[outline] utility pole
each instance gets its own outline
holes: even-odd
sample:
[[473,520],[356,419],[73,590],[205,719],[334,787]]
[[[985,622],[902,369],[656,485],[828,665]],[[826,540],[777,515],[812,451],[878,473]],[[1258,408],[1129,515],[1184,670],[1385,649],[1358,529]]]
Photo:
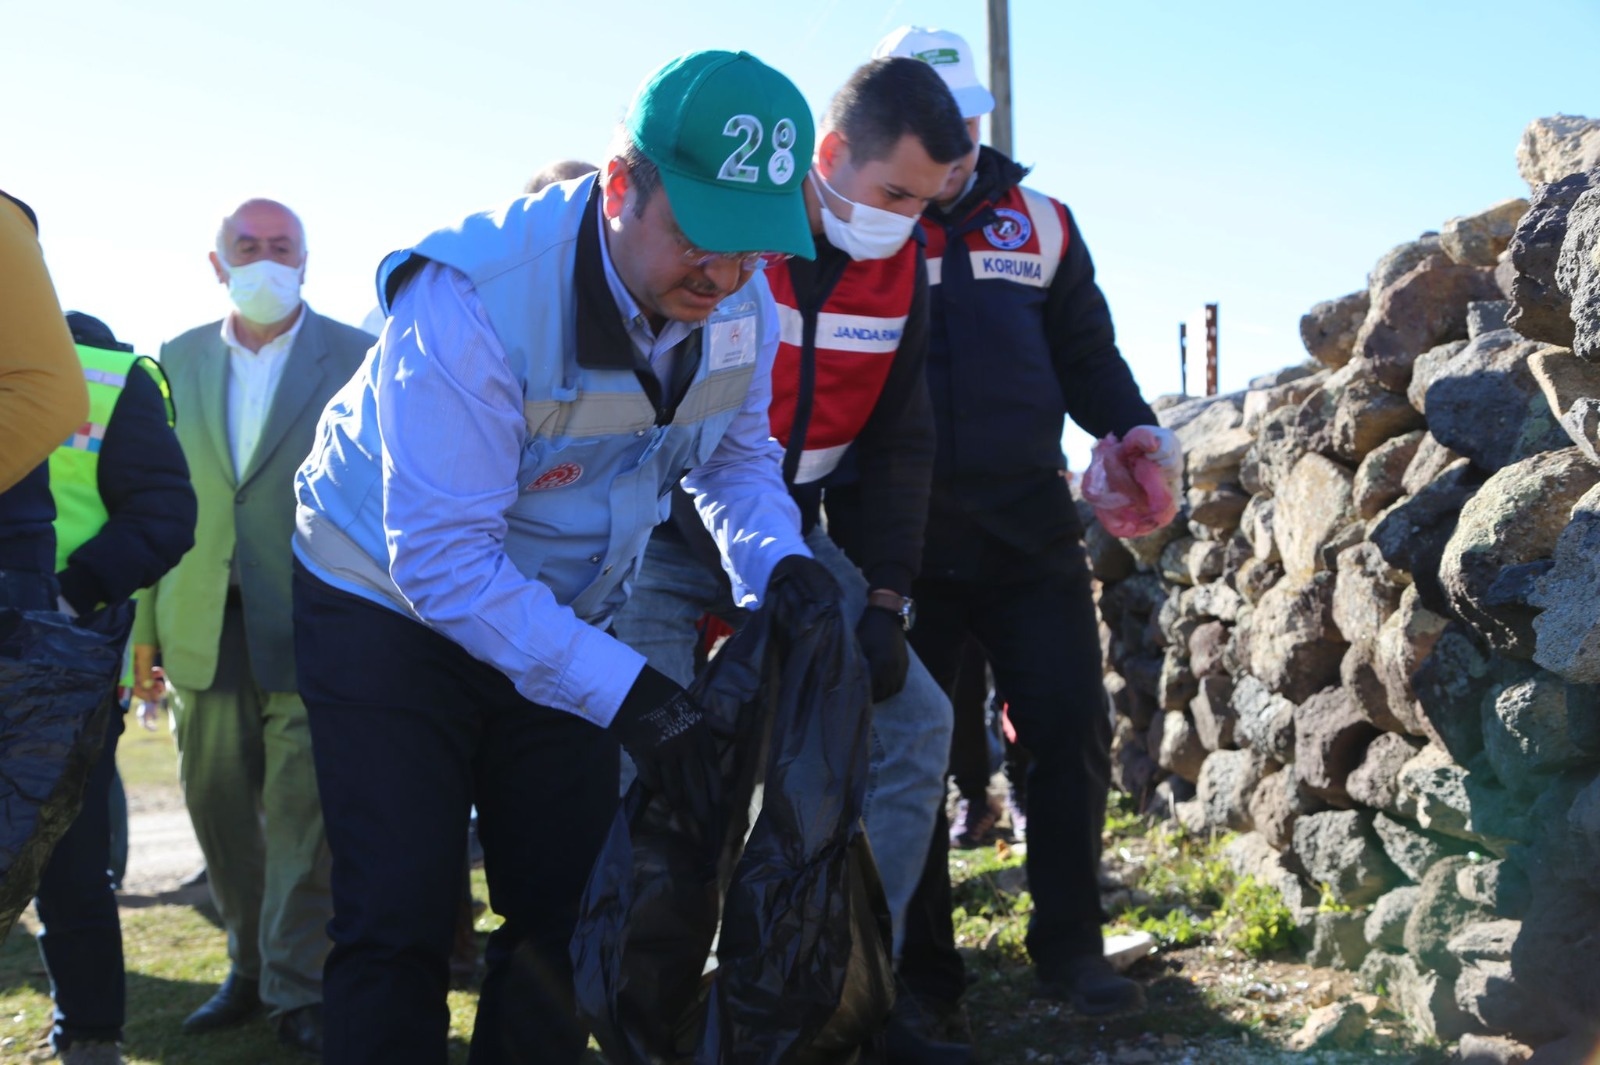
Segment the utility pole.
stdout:
[[1186,323],[1180,321],[1178,330],[1180,365],[1180,394],[1187,397],[1187,332]]
[[1012,130],[1012,105],[1009,33],[1008,0],[987,0],[988,10],[989,72],[990,90],[995,99],[995,106],[989,117],[989,144],[1009,158],[1015,158]]
[[1218,390],[1218,303],[1206,303],[1205,308],[1206,350],[1206,396],[1216,395]]

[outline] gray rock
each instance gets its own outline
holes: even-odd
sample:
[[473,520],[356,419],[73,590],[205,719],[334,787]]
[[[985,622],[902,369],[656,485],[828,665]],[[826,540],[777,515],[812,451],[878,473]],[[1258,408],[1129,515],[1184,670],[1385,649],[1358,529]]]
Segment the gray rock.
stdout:
[[1358,463],[1375,448],[1389,440],[1424,427],[1424,418],[1409,402],[1404,389],[1388,390],[1377,378],[1358,375],[1350,383],[1336,405],[1331,427],[1331,447],[1339,459],[1352,464]]
[[1575,338],[1570,299],[1557,285],[1555,276],[1571,208],[1582,193],[1600,182],[1600,175],[1592,173],[1572,173],[1536,189],[1529,210],[1519,222],[1510,247],[1510,258],[1516,272],[1512,283],[1511,298],[1515,305],[1507,323],[1525,337],[1571,348]]
[[1215,529],[1230,532],[1238,526],[1239,517],[1250,497],[1238,485],[1225,484],[1213,489],[1191,489],[1185,494],[1191,521]]
[[1371,304],[1369,291],[1364,290],[1317,304],[1300,321],[1300,335],[1308,353],[1320,363],[1335,368],[1343,366],[1350,361],[1356,336]]
[[1280,555],[1274,533],[1276,501],[1272,495],[1258,494],[1251,497],[1240,517],[1240,532],[1250,544],[1255,558],[1268,562],[1279,561]]
[[1250,604],[1257,604],[1265,593],[1283,577],[1282,565],[1253,558],[1242,564],[1234,582],[1241,597]]
[[1403,942],[1405,925],[1420,895],[1420,888],[1414,885],[1403,885],[1387,892],[1374,903],[1364,922],[1363,931],[1369,945],[1373,948],[1387,950],[1404,950]]
[[1441,444],[1431,433],[1425,433],[1418,445],[1416,452],[1401,478],[1401,485],[1405,495],[1415,495],[1433,483],[1449,469],[1463,461],[1464,457]]
[[1492,830],[1516,823],[1512,807],[1525,808],[1523,804],[1516,803],[1503,788],[1470,775],[1466,769],[1452,762],[1448,754],[1438,747],[1431,746],[1422,750],[1402,768],[1398,778],[1398,804],[1411,811],[1418,824],[1429,830],[1462,839],[1501,855],[1517,840]]
[[1259,447],[1253,443],[1242,459],[1240,465],[1238,482],[1244,491],[1253,495],[1267,491],[1265,483],[1262,479]]
[[1405,275],[1433,256],[1442,254],[1442,245],[1438,233],[1426,233],[1416,240],[1395,246],[1381,257],[1368,276],[1368,289],[1371,300],[1375,302],[1380,291],[1391,286]]
[[1456,1065],[1525,1065],[1533,1053],[1532,1049],[1509,1038],[1468,1033],[1463,1035],[1458,1044]]
[[1247,384],[1246,402],[1248,402],[1248,392],[1269,389],[1303,380],[1323,372],[1323,368],[1314,361],[1307,360],[1300,363],[1264,373],[1251,378]]
[[1297,781],[1304,790],[1332,806],[1349,807],[1352,801],[1345,787],[1346,778],[1361,762],[1367,745],[1378,735],[1378,731],[1359,711],[1344,688],[1330,687],[1307,698],[1295,710],[1295,768]]
[[1480,335],[1508,328],[1507,320],[1512,308],[1511,302],[1507,299],[1475,301],[1468,305],[1467,318],[1468,339],[1474,339]]
[[1224,484],[1236,483],[1240,463],[1245,453],[1255,441],[1255,432],[1240,426],[1220,431],[1198,439],[1185,455],[1185,470],[1188,483],[1193,487],[1214,489]]
[[1181,508],[1179,515],[1174,521],[1141,537],[1124,539],[1120,541],[1141,569],[1153,568],[1167,544],[1185,534],[1184,514]]
[[1466,856],[1454,856],[1441,859],[1431,867],[1421,881],[1419,897],[1406,926],[1404,943],[1407,954],[1429,968],[1452,977],[1459,971],[1460,961],[1448,948],[1450,939],[1468,925],[1489,918],[1482,908],[1464,899],[1456,892],[1455,881],[1458,870],[1471,862]]
[[1340,686],[1346,692],[1358,714],[1380,731],[1405,731],[1405,726],[1389,707],[1388,693],[1378,669],[1376,640],[1359,639],[1351,644],[1341,661],[1340,672]]
[[1298,924],[1308,923],[1313,919],[1318,903],[1318,894],[1291,869],[1284,856],[1267,843],[1258,832],[1247,832],[1239,835],[1224,845],[1222,855],[1238,878],[1251,877],[1258,883],[1276,889]]
[[[1412,679],[1418,667],[1432,652],[1447,623],[1446,619],[1422,606],[1419,590],[1413,585],[1402,592],[1397,608],[1380,628],[1374,651],[1374,664],[1387,696],[1385,705],[1400,729],[1415,735],[1426,735],[1425,716],[1418,702]],[[1389,724],[1374,717],[1374,722],[1387,729]]]
[[1532,622],[1536,635],[1535,662],[1570,681],[1587,684],[1600,683],[1600,614],[1594,607],[1600,600],[1600,486],[1587,492],[1570,511],[1570,522],[1560,533],[1554,551],[1554,565],[1531,598],[1531,604],[1543,610]]
[[1198,622],[1213,619],[1231,623],[1237,620],[1244,601],[1236,591],[1219,582],[1215,582],[1184,590],[1179,600],[1183,617]]
[[[1368,1019],[1365,1007],[1358,1002],[1337,1002],[1312,1010],[1301,1028],[1290,1036],[1286,1044],[1290,1050],[1302,1052],[1335,1048],[1345,1049],[1353,1046],[1366,1034]],[[1356,966],[1331,962],[1343,968],[1352,968]],[[1322,917],[1343,917],[1348,915],[1329,914]],[[1324,923],[1319,920],[1318,928],[1319,936]],[[1314,947],[1313,955],[1318,953]]]
[[1150,797],[1141,810],[1144,815],[1161,820],[1175,819],[1178,805],[1193,799],[1195,792],[1194,785],[1178,776],[1168,776],[1158,783],[1150,793]]
[[1529,358],[1529,369],[1542,390],[1551,411],[1555,413],[1563,430],[1590,462],[1600,464],[1600,367],[1575,357],[1569,349],[1551,346],[1535,351]]
[[1355,810],[1340,810],[1305,815],[1296,819],[1293,830],[1293,850],[1299,856],[1312,880],[1325,887],[1336,901],[1352,906],[1369,904],[1399,882],[1400,875],[1384,853],[1372,827],[1372,814]]
[[1351,498],[1352,473],[1343,466],[1319,455],[1311,454],[1300,458],[1276,492],[1271,526],[1288,576],[1297,581],[1308,580],[1319,568],[1318,550],[1355,516]]
[[[1250,390],[1245,393],[1242,407],[1243,419],[1243,428],[1254,436],[1266,415],[1284,406],[1296,406],[1301,403],[1326,380],[1330,372],[1324,369],[1272,385],[1258,385],[1253,382]],[[1350,335],[1353,341],[1353,328]]]
[[1363,929],[1367,914],[1363,911],[1342,912],[1332,911],[1315,914],[1309,928],[1311,944],[1306,954],[1307,963],[1314,966],[1353,970],[1358,969],[1370,949]]
[[1415,430],[1387,440],[1370,451],[1357,467],[1352,484],[1352,504],[1357,515],[1364,520],[1369,520],[1407,493],[1402,480],[1426,434],[1424,430]]
[[[1511,1024],[1512,1033],[1529,1042],[1540,1043],[1576,1029],[1590,1033],[1583,1045],[1587,1054],[1595,1048],[1593,1024],[1600,1015],[1600,984],[1593,961],[1600,949],[1600,921],[1596,920],[1596,898],[1590,868],[1587,882],[1551,877],[1534,878],[1532,901],[1512,950],[1512,968],[1526,994],[1523,1000],[1527,1010]],[[1585,1056],[1567,1059],[1576,1062],[1593,1060]]]
[[1455,982],[1455,994],[1458,1006],[1490,1031],[1505,1032],[1524,1009],[1522,988],[1515,982],[1511,962],[1504,960],[1482,960],[1463,963]]
[[1338,530],[1328,541],[1319,548],[1319,562],[1321,567],[1330,572],[1336,572],[1338,555],[1342,552],[1365,541],[1366,523],[1358,519],[1354,519]]
[[1455,613],[1474,627],[1497,652],[1525,659],[1533,657],[1536,641],[1532,621],[1536,608],[1526,604],[1497,604],[1491,601],[1490,589],[1504,569],[1551,556],[1576,502],[1600,481],[1600,469],[1586,462],[1576,447],[1526,458],[1495,473],[1462,508],[1458,524],[1441,556],[1440,579]]
[[1422,881],[1427,871],[1442,858],[1467,852],[1467,845],[1461,841],[1423,831],[1408,823],[1380,813],[1374,817],[1373,826],[1386,854],[1407,879],[1416,882]]
[[1412,408],[1426,415],[1426,392],[1433,382],[1449,364],[1469,343],[1470,338],[1451,341],[1438,345],[1419,355],[1413,363],[1411,380],[1406,389],[1406,396]]
[[1134,573],[1136,566],[1135,560],[1120,540],[1108,532],[1098,521],[1085,524],[1084,540],[1093,576],[1104,584],[1110,584],[1122,581]]
[[1429,431],[1445,446],[1471,459],[1480,468],[1490,473],[1532,455],[1567,446],[1568,439],[1545,400],[1527,360],[1545,345],[1523,339],[1512,330],[1504,330],[1474,338],[1435,375],[1425,397]]
[[1479,213],[1450,219],[1440,229],[1440,242],[1445,252],[1454,262],[1465,265],[1494,267],[1501,253],[1508,247],[1517,223],[1530,206],[1528,200],[1517,198],[1502,201]]
[[1366,748],[1362,762],[1347,778],[1346,788],[1351,798],[1362,805],[1393,814],[1409,816],[1415,812],[1415,802],[1402,802],[1399,786],[1399,773],[1418,754],[1414,742],[1397,733],[1384,733],[1373,740]]
[[1247,806],[1256,831],[1276,850],[1284,851],[1293,844],[1293,825],[1300,816],[1325,810],[1326,806],[1322,801],[1307,793],[1298,783],[1294,768],[1291,764],[1262,778]]
[[1476,862],[1458,871],[1456,884],[1458,893],[1464,898],[1479,905],[1499,917],[1520,920],[1526,912],[1531,896],[1531,887],[1526,874],[1518,865],[1506,859],[1493,859]]
[[1578,197],[1569,214],[1567,231],[1557,263],[1556,282],[1559,289],[1569,297],[1574,330],[1573,353],[1588,361],[1600,361],[1600,262],[1595,257],[1600,248],[1600,190],[1591,189]]
[[1206,760],[1207,753],[1184,713],[1168,711],[1164,716],[1157,761],[1161,767],[1190,782],[1195,782],[1199,779],[1202,765]]
[[1558,114],[1533,120],[1525,129],[1516,152],[1518,172],[1532,189],[1580,171],[1590,170],[1600,165],[1600,121],[1580,116]]
[[1439,579],[1439,566],[1445,547],[1456,528],[1462,506],[1476,492],[1482,475],[1467,463],[1451,468],[1416,494],[1390,507],[1371,523],[1369,537],[1392,567],[1411,573],[1421,605],[1437,613],[1451,613],[1450,601]]
[[1222,674],[1224,670],[1223,657],[1229,638],[1229,628],[1220,621],[1211,621],[1200,624],[1190,635],[1188,645],[1190,668],[1195,676],[1204,677]]
[[1332,607],[1334,622],[1346,640],[1375,639],[1384,623],[1397,610],[1402,595],[1409,583],[1401,580],[1401,575],[1385,562],[1376,544],[1363,542],[1340,551],[1335,570],[1335,588]]
[[[1368,373],[1365,363],[1354,360],[1350,364],[1329,374],[1295,410],[1295,418],[1287,445],[1289,449],[1289,469],[1304,453],[1315,453],[1334,458],[1334,425],[1340,405],[1348,389]],[[1258,450],[1263,446],[1264,435],[1258,434]],[[1263,430],[1269,424],[1269,419],[1263,422]]]
[[1466,337],[1466,306],[1470,301],[1497,299],[1500,294],[1490,267],[1458,265],[1442,254],[1430,255],[1390,285],[1375,292],[1372,305],[1355,341],[1353,361],[1364,361],[1382,387],[1404,396],[1416,357],[1438,344]]
[[1185,397],[1157,412],[1159,424],[1177,434],[1186,454],[1198,442],[1211,435],[1237,427],[1242,419],[1242,393],[1227,393],[1205,397]]
[[1240,623],[1239,630],[1247,633],[1250,672],[1275,690],[1296,703],[1338,680],[1340,661],[1347,647],[1332,619],[1333,574],[1319,573],[1307,581],[1283,580],[1263,595],[1248,624]]
[[1191,704],[1192,721],[1196,734],[1207,752],[1233,747],[1235,718],[1230,702],[1234,685],[1232,679],[1225,675],[1209,675],[1200,679],[1198,692]]
[[1292,761],[1294,749],[1294,703],[1270,690],[1258,677],[1244,673],[1237,678],[1232,704],[1235,716],[1234,738],[1262,759],[1285,763]]
[[1119,791],[1138,798],[1149,794],[1160,771],[1159,767],[1147,749],[1145,737],[1127,718],[1117,720],[1113,739],[1111,757],[1111,782]]
[[1369,954],[1361,969],[1362,981],[1371,987],[1379,988],[1405,1020],[1413,1036],[1420,1040],[1434,1042],[1455,1039],[1477,1028],[1477,1020],[1461,1010],[1455,1000],[1453,980],[1422,966],[1413,958],[1403,955],[1374,952]]
[[1496,681],[1504,675],[1493,659],[1478,646],[1461,623],[1452,621],[1439,633],[1427,655],[1418,663],[1411,676],[1411,685],[1419,715],[1419,732],[1447,751],[1458,763],[1467,764],[1482,748],[1482,725],[1480,707]]
[[1526,679],[1495,688],[1482,702],[1483,746],[1495,775],[1513,795],[1525,799],[1535,798],[1560,772],[1593,762],[1595,758],[1574,746],[1568,736],[1573,707],[1569,702],[1569,685],[1554,674],[1540,673]]
[[1212,828],[1248,832],[1252,827],[1249,811],[1249,801],[1260,782],[1264,766],[1261,757],[1250,750],[1219,750],[1206,757],[1198,776],[1197,799],[1204,812],[1206,824]]
[[1160,671],[1163,663],[1163,657],[1158,654],[1143,654],[1127,657],[1120,663],[1121,671],[1131,690],[1139,692],[1150,700],[1153,705],[1159,682]]
[[1188,573],[1187,556],[1189,550],[1196,542],[1193,537],[1184,536],[1173,540],[1164,547],[1157,561],[1157,571],[1163,579],[1172,584],[1190,585],[1194,582]]
[[1225,545],[1214,541],[1194,541],[1185,557],[1185,569],[1190,583],[1197,584],[1214,580],[1222,574],[1224,567]]
[[[1484,960],[1509,961],[1512,956],[1512,950],[1521,930],[1521,921],[1498,918],[1473,922],[1462,927],[1448,942],[1447,949],[1463,962]],[[1458,871],[1457,880],[1461,880],[1460,875],[1468,866]]]

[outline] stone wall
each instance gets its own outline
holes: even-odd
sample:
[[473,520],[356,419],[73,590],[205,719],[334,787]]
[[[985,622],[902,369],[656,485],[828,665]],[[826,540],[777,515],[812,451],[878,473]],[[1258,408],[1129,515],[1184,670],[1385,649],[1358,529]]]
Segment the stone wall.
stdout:
[[1277,886],[1296,915],[1312,960],[1360,970],[1426,1039],[1503,1032],[1536,1045],[1593,1032],[1600,1017],[1600,741],[1600,213],[1600,122],[1559,116],[1532,124],[1517,155],[1532,194],[1459,219],[1383,255],[1361,291],[1315,306],[1300,323],[1310,362],[1254,381],[1244,393],[1157,404],[1187,450],[1187,509],[1170,528],[1140,541],[1118,541],[1091,522],[1087,540],[1099,580],[1118,786],[1192,829],[1239,832],[1229,852],[1238,868]]

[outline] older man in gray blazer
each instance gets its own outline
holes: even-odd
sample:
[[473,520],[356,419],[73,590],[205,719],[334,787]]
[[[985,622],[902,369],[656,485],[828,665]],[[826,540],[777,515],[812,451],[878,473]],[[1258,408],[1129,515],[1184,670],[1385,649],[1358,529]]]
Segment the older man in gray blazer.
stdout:
[[291,624],[293,476],[311,448],[315,426],[326,402],[357,368],[374,337],[314,313],[299,297],[307,257],[303,225],[287,206],[260,199],[245,202],[223,221],[211,262],[234,307],[226,318],[190,330],[162,346],[161,357],[177,406],[187,414],[176,426],[200,503],[195,548],[141,600],[134,636],[136,694],[153,698],[161,688],[158,654],[174,692],[181,784],[207,867],[210,888],[228,936],[231,971],[217,993],[186,1020],[185,1031],[200,1032],[241,1024],[266,1008],[283,1042],[310,1052],[320,1051],[321,970],[329,946],[324,927],[331,915],[327,852],[305,710],[297,691]]

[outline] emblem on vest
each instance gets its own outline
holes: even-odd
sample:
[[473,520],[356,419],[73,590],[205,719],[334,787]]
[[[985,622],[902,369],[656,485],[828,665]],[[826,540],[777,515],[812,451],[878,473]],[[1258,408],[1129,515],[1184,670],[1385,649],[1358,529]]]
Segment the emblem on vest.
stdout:
[[578,481],[582,475],[582,466],[573,462],[564,462],[546,471],[528,485],[526,490],[531,492],[565,487]]
[[985,237],[994,247],[1005,250],[1015,250],[1025,244],[1032,234],[1031,222],[1024,213],[1008,208],[997,208],[994,213],[998,216],[997,221],[981,230]]

